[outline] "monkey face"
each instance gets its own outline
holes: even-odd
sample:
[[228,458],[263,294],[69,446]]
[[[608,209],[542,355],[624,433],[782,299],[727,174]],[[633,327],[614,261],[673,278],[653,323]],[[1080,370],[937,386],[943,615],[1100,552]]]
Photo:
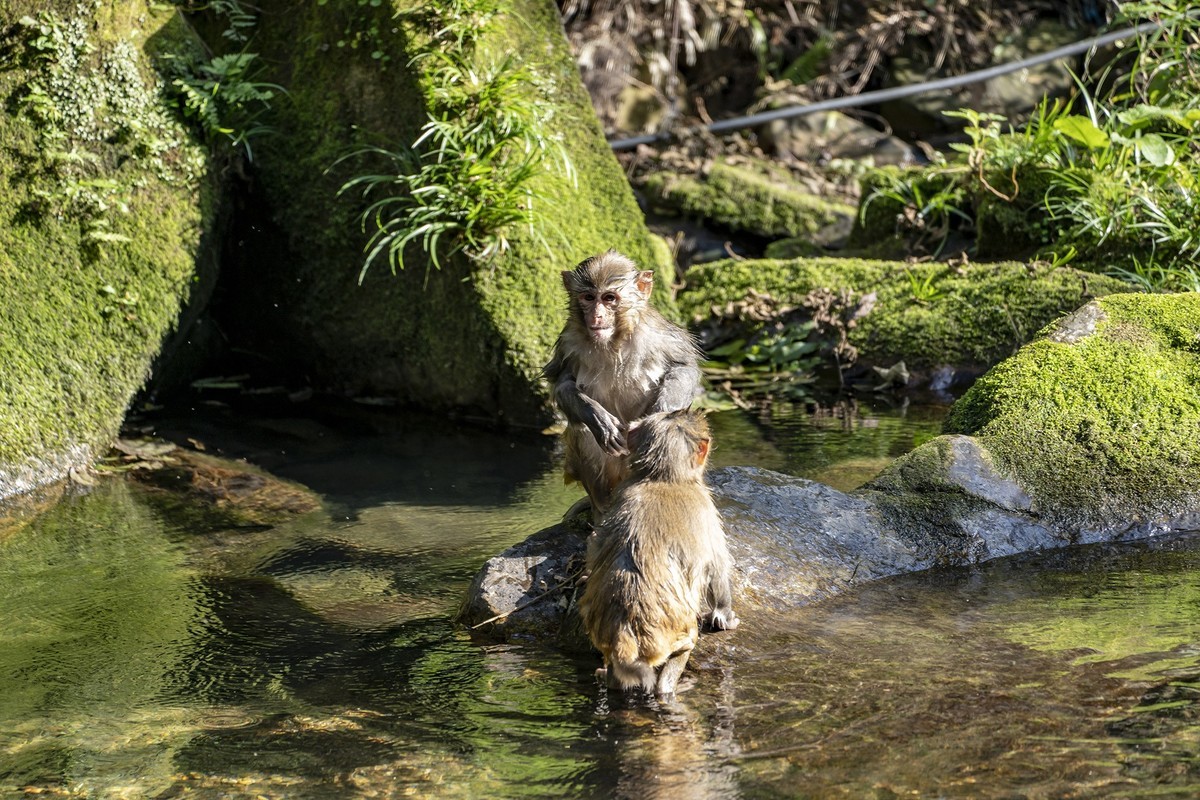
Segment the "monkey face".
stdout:
[[579,294],[578,300],[588,335],[591,341],[598,343],[606,343],[610,341],[615,331],[617,314],[620,307],[620,295],[614,291],[599,291],[589,288]]

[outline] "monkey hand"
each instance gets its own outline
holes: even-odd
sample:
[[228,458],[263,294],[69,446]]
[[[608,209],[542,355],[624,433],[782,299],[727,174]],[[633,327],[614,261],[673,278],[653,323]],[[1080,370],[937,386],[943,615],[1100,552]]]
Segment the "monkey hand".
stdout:
[[722,609],[715,609],[711,612],[709,623],[712,630],[732,630],[738,627],[740,621],[731,608],[724,608]]
[[629,453],[624,433],[620,421],[612,414],[601,408],[594,418],[593,423],[590,427],[597,443],[604,452],[611,456],[623,456]]

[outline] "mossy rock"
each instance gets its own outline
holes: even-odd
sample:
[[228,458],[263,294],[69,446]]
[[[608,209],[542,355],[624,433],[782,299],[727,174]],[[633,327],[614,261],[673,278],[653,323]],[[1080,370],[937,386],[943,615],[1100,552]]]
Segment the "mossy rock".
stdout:
[[643,188],[653,204],[716,223],[728,229],[768,237],[811,237],[828,226],[842,224],[854,216],[854,207],[821,198],[801,190],[785,171],[767,164],[734,164],[718,159],[702,177],[665,172],[653,173],[645,179]]
[[969,217],[974,213],[969,200],[965,182],[962,175],[927,168],[886,166],[868,170],[860,179],[860,202],[846,247],[857,255],[884,258],[900,258],[908,255],[911,249],[910,234],[904,231],[900,222],[909,203],[925,206],[935,196],[942,195],[947,206]]
[[1153,526],[1157,521],[1191,511],[1200,515],[1200,365],[1200,294],[1113,295],[1095,300],[1044,331],[1044,335],[989,371],[954,405],[945,430],[973,434],[991,451],[999,468],[1016,477],[1033,498],[1035,511],[1057,524],[1085,532],[1123,520],[1129,525]]
[[806,257],[821,257],[827,253],[824,248],[803,237],[791,237],[777,240],[768,244],[764,251],[764,256],[769,259],[790,259]]
[[1055,175],[1061,177],[1071,175],[1076,179],[1088,179],[1088,171],[1076,168],[1054,171],[1026,165],[1015,173],[995,173],[988,176],[988,183],[995,191],[982,191],[976,203],[976,253],[979,259],[1003,259],[1026,258],[1061,240],[1061,224],[1051,221],[1045,206],[1046,196]]
[[865,363],[890,364],[903,359],[911,370],[947,365],[964,368],[983,368],[1013,354],[1049,322],[1094,297],[1131,290],[1121,281],[1071,269],[1016,263],[972,264],[964,267],[855,259],[821,258],[816,259],[719,261],[694,267],[687,273],[688,285],[679,298],[681,309],[693,322],[708,318],[713,307],[745,299],[751,289],[796,306],[814,289],[849,290],[861,295],[876,292],[875,308],[851,331],[850,338]]
[[245,247],[234,254],[235,275],[222,319],[237,344],[308,378],[315,388],[355,395],[386,396],[434,410],[461,410],[488,419],[527,423],[543,421],[547,393],[539,377],[566,314],[560,271],[613,246],[646,267],[662,269],[658,302],[670,312],[669,279],[672,268],[648,231],[623,172],[606,143],[565,38],[557,8],[551,0],[509,0],[489,23],[474,51],[481,60],[518,52],[554,111],[553,123],[578,177],[575,184],[550,162],[536,181],[537,230],[515,229],[509,251],[487,265],[458,256],[436,269],[420,254],[410,250],[406,268],[394,276],[381,258],[358,284],[367,239],[358,217],[364,206],[353,193],[336,196],[343,183],[376,165],[343,156],[369,143],[398,149],[416,140],[427,119],[416,70],[427,68],[435,59],[416,59],[422,43],[408,39],[395,14],[417,5],[412,2],[302,4],[270,0],[261,4],[254,44],[267,63],[278,65],[268,78],[286,87],[287,100],[277,104],[271,123],[275,133],[256,144],[257,194],[248,199]]
[[61,42],[40,56],[28,46],[37,33],[25,22],[10,26],[10,59],[0,74],[0,174],[6,176],[0,198],[0,479],[0,499],[52,483],[106,450],[188,296],[216,216],[217,181],[209,172],[207,155],[163,106],[151,54],[197,43],[175,10],[150,2],[124,2],[102,5],[0,0],[0,18],[10,22],[27,16],[60,26]]

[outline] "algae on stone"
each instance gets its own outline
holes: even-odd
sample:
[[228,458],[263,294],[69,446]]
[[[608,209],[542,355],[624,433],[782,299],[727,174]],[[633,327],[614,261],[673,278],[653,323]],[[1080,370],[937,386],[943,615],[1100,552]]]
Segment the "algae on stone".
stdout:
[[962,267],[853,259],[820,259],[719,261],[694,267],[688,272],[688,286],[679,296],[680,308],[693,320],[708,318],[711,308],[744,299],[751,289],[769,294],[781,302],[797,306],[813,288],[849,289],[859,294],[877,293],[875,308],[850,332],[850,341],[859,351],[861,361],[879,364],[904,360],[910,368],[923,369],[939,366],[984,367],[1012,354],[1049,322],[1094,296],[1130,290],[1128,286],[1117,280],[1069,269],[1011,263],[973,264]]
[[845,223],[854,216],[855,208],[841,203],[829,201],[801,190],[786,177],[786,172],[763,165],[761,169],[717,160],[702,178],[665,172],[653,173],[645,178],[644,187],[655,205],[663,205],[680,212],[715,222],[730,229],[768,237],[812,237],[825,227]]
[[[253,235],[241,257],[227,320],[241,343],[303,372],[317,387],[354,394],[384,395],[433,409],[462,409],[488,418],[530,423],[541,419],[546,395],[539,378],[565,314],[560,271],[597,252],[616,246],[644,266],[664,268],[618,163],[607,146],[567,46],[556,6],[548,0],[509,0],[475,43],[480,60],[517,52],[536,77],[535,91],[554,109],[554,126],[577,174],[576,185],[550,162],[534,184],[540,229],[513,231],[511,251],[485,266],[457,256],[437,270],[410,257],[406,268],[394,276],[379,262],[357,283],[367,237],[358,218],[363,206],[336,192],[345,182],[375,165],[340,158],[368,143],[398,148],[415,141],[426,118],[417,70],[429,68],[430,59],[413,59],[423,48],[392,15],[416,3],[296,5],[272,0],[261,4],[255,43],[266,61],[279,65],[270,79],[288,89],[287,102],[278,103],[271,123],[277,133],[256,145],[259,194],[252,199]],[[659,303],[671,305],[665,290]]]
[[[0,70],[0,96],[6,103],[0,119],[0,173],[7,177],[0,198],[0,463],[0,498],[41,487],[88,463],[108,445],[187,296],[215,211],[215,180],[206,174],[206,154],[162,105],[148,54],[189,34],[175,10],[139,0],[96,7],[0,0],[0,19],[24,20],[12,29],[26,53]],[[31,50],[40,25],[55,32],[57,43]]]
[[1200,294],[1157,295],[1129,294],[1100,298],[1046,329],[1043,336],[988,372],[954,405],[945,430],[974,434],[992,452],[1000,468],[1015,476],[1033,497],[1035,512],[1059,525],[1086,531],[1122,518],[1131,526],[1153,526],[1161,519],[1191,512],[1200,520],[1200,480],[1195,466],[1200,463]]

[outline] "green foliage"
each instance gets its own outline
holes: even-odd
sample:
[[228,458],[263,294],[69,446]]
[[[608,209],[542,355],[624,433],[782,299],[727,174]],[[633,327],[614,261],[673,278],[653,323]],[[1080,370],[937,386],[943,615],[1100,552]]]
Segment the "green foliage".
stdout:
[[248,160],[253,159],[250,140],[272,130],[258,121],[270,107],[270,102],[283,88],[277,85],[253,80],[254,75],[260,71],[257,54],[244,52],[213,57],[210,61],[188,65],[171,82],[171,87],[185,118],[199,126],[210,143],[225,136],[233,147],[243,149]]
[[710,359],[702,364],[704,374],[710,381],[742,406],[753,400],[776,397],[795,400],[808,397],[808,386],[813,382],[815,369],[820,365],[819,344],[810,340],[816,326],[812,321],[790,324],[777,321],[761,325],[747,338],[736,339],[710,351]]
[[1058,264],[1067,252],[1076,264],[1121,278],[1147,290],[1193,290],[1200,282],[1200,237],[1194,232],[1200,213],[1200,67],[1200,20],[1181,3],[1152,2],[1121,5],[1130,18],[1160,18],[1164,28],[1142,38],[1128,73],[1099,83],[1116,87],[1099,98],[1091,96],[1082,83],[1073,104],[1046,100],[1022,131],[1004,130],[1004,117],[965,109],[947,115],[962,119],[969,142],[951,145],[960,155],[917,176],[912,173],[886,173],[866,192],[860,214],[862,226],[873,203],[902,208],[897,227],[914,249],[938,255],[951,219],[976,222],[982,256],[986,245],[1009,257],[1045,253]]
[[[271,103],[284,89],[279,85],[258,80],[265,69],[257,54],[244,51],[217,55],[193,53],[166,53],[163,60],[169,83],[166,94],[177,106],[184,119],[197,126],[208,143],[215,148],[217,143],[226,140],[235,153],[243,153],[248,161],[253,161],[252,139],[272,132],[272,128],[262,123],[262,118],[270,111]],[[211,11],[224,21],[223,38],[245,47],[257,20],[255,15],[247,10],[236,0],[214,0],[200,7],[180,2],[181,9],[190,12]]]
[[373,230],[359,276],[360,284],[375,259],[385,254],[393,272],[405,267],[405,249],[417,243],[434,267],[441,268],[443,259],[459,253],[485,265],[509,250],[511,230],[523,224],[534,238],[540,236],[535,226],[538,196],[532,185],[552,152],[564,173],[574,180],[573,167],[560,141],[551,132],[552,107],[536,95],[536,76],[513,55],[491,61],[475,51],[474,42],[497,11],[497,0],[456,0],[400,16],[411,24],[424,26],[430,43],[411,60],[421,66],[427,120],[414,142],[394,148],[375,146],[361,148],[340,159],[371,157],[383,170],[357,176],[341,185],[339,195],[358,189],[369,204],[360,217],[364,231]]
[[115,230],[117,217],[129,212],[131,195],[139,188],[122,174],[124,164],[145,164],[162,179],[192,184],[203,166],[194,159],[182,157],[184,141],[158,100],[158,82],[146,79],[137,65],[139,54],[127,38],[102,44],[88,35],[94,15],[91,7],[81,3],[66,18],[48,10],[16,21],[18,48],[13,65],[27,70],[30,79],[12,96],[17,110],[38,132],[38,158],[27,166],[32,180],[31,197],[24,210],[29,216],[78,221],[85,242],[94,258],[103,256],[105,247],[130,240]]
[[882,173],[885,177],[864,196],[859,212],[861,220],[865,220],[873,204],[882,200],[889,201],[903,209],[896,217],[896,233],[906,238],[912,250],[931,254],[934,259],[939,256],[956,224],[970,226],[974,220],[965,209],[965,188],[958,180],[947,179],[931,190],[927,183],[909,180],[903,173]]

